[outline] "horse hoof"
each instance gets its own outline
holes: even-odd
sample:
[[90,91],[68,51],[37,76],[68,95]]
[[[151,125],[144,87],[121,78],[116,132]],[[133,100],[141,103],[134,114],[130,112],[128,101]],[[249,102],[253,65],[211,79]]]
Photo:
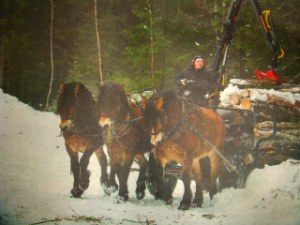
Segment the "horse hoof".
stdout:
[[89,186],[89,182],[87,183],[81,183],[80,186],[81,189],[86,190]]
[[111,191],[107,188],[106,188],[102,191],[104,191],[105,196],[110,196],[111,195]]
[[80,188],[73,188],[71,191],[72,196],[75,198],[80,198],[83,193],[83,190]]
[[201,208],[202,207],[203,199],[201,198],[196,198],[193,200],[192,207],[195,208]]
[[103,190],[106,196],[110,196],[112,192],[113,193],[117,191],[116,190],[115,187],[112,187],[104,186]]
[[129,198],[127,194],[123,195],[125,196],[120,196],[118,195],[115,202],[116,203],[118,204],[123,203],[127,201],[128,201]]
[[188,210],[190,206],[190,204],[184,203],[180,203],[180,206],[177,208],[180,210]]
[[108,187],[112,189],[113,190],[118,190],[119,186],[118,185],[115,181],[109,181],[108,183]]
[[165,202],[167,205],[171,205],[173,202],[174,198],[171,196],[167,198],[165,198]]
[[141,200],[142,199],[145,197],[145,192],[140,192],[136,193],[136,195],[137,199]]
[[145,184],[146,182],[146,186],[148,190],[151,195],[155,196],[156,199],[161,199],[158,192],[158,183],[156,179],[152,176],[151,176],[146,180]]
[[110,184],[110,186],[114,191],[114,192],[118,190],[119,188],[118,184],[114,183],[115,184]]
[[201,208],[202,206],[202,204],[200,203],[193,203],[192,206],[194,208]]
[[217,192],[215,191],[211,192],[213,191],[209,192],[210,200],[212,200],[214,196]]
[[84,172],[85,176],[82,176],[81,179],[80,185],[81,189],[86,190],[89,186],[90,179],[89,181],[90,173],[90,172],[88,169],[86,173],[85,174]]
[[100,178],[100,182],[101,186],[109,187],[109,182],[107,178]]

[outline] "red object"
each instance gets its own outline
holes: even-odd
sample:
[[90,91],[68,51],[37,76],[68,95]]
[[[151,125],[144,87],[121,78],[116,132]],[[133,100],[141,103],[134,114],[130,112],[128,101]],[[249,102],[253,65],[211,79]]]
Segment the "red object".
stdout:
[[277,82],[281,82],[281,78],[277,75],[275,73],[274,69],[271,69],[265,73],[259,70],[257,70],[255,71],[255,75],[257,80],[271,80]]

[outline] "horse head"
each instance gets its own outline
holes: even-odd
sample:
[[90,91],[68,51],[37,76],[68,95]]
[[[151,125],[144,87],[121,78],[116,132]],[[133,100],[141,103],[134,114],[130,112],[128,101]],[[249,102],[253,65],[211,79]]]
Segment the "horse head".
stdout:
[[97,106],[99,122],[100,126],[103,127],[108,126],[114,123],[118,124],[124,121],[128,121],[130,118],[130,105],[128,99],[124,90],[123,85],[112,83],[108,83],[101,86],[98,97]]
[[149,100],[146,107],[144,114],[145,124],[147,129],[150,134],[151,138],[151,144],[155,145],[162,140],[162,138],[168,134],[172,133],[178,126],[181,122],[181,116],[182,116],[181,112],[180,103],[176,95],[173,91],[166,91],[152,96]]
[[59,126],[64,131],[69,129],[75,126],[75,124],[78,126],[83,126],[92,121],[96,119],[95,114],[96,114],[95,107],[95,102],[91,94],[83,84],[78,82],[71,82],[69,83],[60,85],[60,92],[57,103],[57,114],[59,114],[61,120]]

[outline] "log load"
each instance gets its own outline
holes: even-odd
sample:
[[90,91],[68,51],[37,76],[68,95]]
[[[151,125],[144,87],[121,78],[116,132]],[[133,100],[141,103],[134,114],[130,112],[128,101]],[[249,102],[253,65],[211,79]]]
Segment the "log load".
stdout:
[[256,149],[256,153],[257,163],[261,166],[266,165],[264,164],[271,165],[276,165],[288,159],[295,159],[300,160],[300,145],[299,136],[296,138],[290,138],[293,136],[280,133],[275,134],[277,135],[272,135],[266,138],[261,138],[257,143]]
[[257,143],[256,150],[257,148],[257,153],[258,163],[261,165],[267,164],[270,165],[275,165],[281,163],[281,162],[291,158],[296,159],[300,159],[300,122],[287,122],[275,123],[271,121],[264,121],[266,122],[257,123],[254,131]]
[[241,109],[247,109],[253,111],[255,116],[255,127],[253,131],[255,136],[255,147],[256,157],[260,165],[276,165],[287,159],[300,159],[300,85],[288,84],[274,84],[269,81],[245,80],[232,79],[226,89],[221,93],[220,106],[225,107]]
[[271,121],[267,121],[265,122],[257,123],[255,127],[254,132],[257,138],[258,139],[267,137],[271,136],[275,134],[279,136],[281,136],[300,145],[300,123],[283,122],[274,124],[275,123]]
[[[300,94],[296,93],[296,94],[289,92],[282,92],[273,90],[253,89],[243,89],[238,92],[239,93],[234,93],[229,95],[229,99],[227,103],[231,105],[237,105],[241,104],[242,100],[245,99],[248,101],[260,103],[265,103],[271,105],[273,104],[289,108],[298,109],[300,110]],[[296,95],[298,96],[293,96]]]
[[[259,81],[243,80],[244,84],[240,79],[239,82],[239,86],[231,84],[221,93],[221,106],[223,106],[244,109],[250,109],[255,111],[262,120],[273,120],[274,109],[277,116],[278,121],[296,121],[300,119],[300,86],[297,87],[293,85],[288,86],[287,84],[281,84],[280,87],[276,86],[277,90],[273,89],[261,89],[262,85],[266,83],[265,81]],[[247,83],[248,87],[252,83],[252,88],[244,88]],[[253,88],[254,85],[257,85],[257,88]]]

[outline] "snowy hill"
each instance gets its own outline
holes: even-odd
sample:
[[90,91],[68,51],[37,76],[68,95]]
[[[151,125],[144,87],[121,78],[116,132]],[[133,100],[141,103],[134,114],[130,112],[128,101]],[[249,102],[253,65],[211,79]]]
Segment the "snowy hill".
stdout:
[[59,136],[60,131],[58,126],[59,118],[52,113],[35,111],[30,107],[20,102],[16,98],[3,93],[0,88],[0,211],[0,224],[6,225],[15,224],[140,224],[181,224],[190,225],[194,224],[251,225],[286,224],[293,225],[300,224],[300,161],[292,160],[287,161],[277,166],[267,166],[263,169],[255,169],[249,176],[245,189],[227,189],[216,195],[214,200],[210,202],[208,194],[205,194],[204,204],[203,208],[184,211],[176,210],[182,196],[183,184],[179,181],[174,194],[175,199],[173,205],[167,206],[162,202],[155,199],[147,192],[144,200],[136,200],[134,191],[137,173],[132,171],[129,178],[129,192],[130,198],[128,202],[121,204],[115,204],[116,193],[109,197],[105,197],[99,182],[100,168],[94,155],[89,165],[91,173],[91,181],[90,186],[80,199],[71,198],[70,190],[72,186],[73,178],[70,172],[70,160],[65,150],[63,138]]

